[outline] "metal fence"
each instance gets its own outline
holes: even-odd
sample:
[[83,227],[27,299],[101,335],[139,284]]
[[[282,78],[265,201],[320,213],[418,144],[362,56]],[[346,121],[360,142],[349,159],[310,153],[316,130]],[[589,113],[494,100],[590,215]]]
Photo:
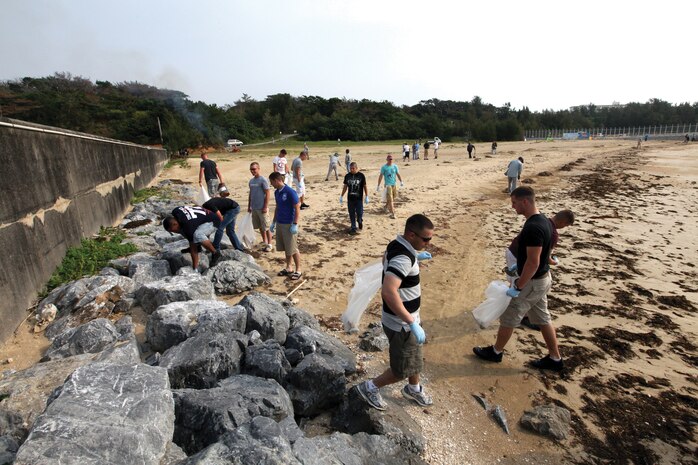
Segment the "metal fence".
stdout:
[[641,137],[645,138],[662,139],[683,139],[687,135],[692,139],[698,138],[698,123],[683,123],[677,124],[623,127],[605,128],[551,129],[525,130],[524,135],[526,140],[555,139],[583,140],[588,139],[605,138],[632,139]]

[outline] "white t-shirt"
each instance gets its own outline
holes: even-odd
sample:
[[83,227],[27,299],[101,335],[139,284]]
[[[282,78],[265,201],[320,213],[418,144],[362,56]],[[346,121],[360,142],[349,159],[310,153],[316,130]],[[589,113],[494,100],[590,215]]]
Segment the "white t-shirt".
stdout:
[[433,149],[436,150],[438,150],[439,146],[439,142],[435,141],[433,145]]
[[286,166],[288,162],[286,158],[287,157],[282,157],[276,156],[273,161],[273,163],[275,167],[275,171],[282,174],[286,174]]

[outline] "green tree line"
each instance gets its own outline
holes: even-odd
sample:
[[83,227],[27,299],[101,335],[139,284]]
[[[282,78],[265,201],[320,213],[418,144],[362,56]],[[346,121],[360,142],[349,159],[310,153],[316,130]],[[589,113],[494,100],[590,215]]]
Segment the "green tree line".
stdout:
[[575,128],[597,128],[692,123],[698,122],[698,102],[674,104],[659,99],[610,107],[598,107],[592,104],[561,110],[530,111],[527,107],[516,109],[507,103],[500,107],[486,103],[476,96],[469,102],[432,99],[423,101],[411,106],[399,106],[387,101],[358,100],[284,94],[269,95],[261,102],[245,94],[231,105],[220,106],[190,99],[181,91],[158,88],[137,82],[111,83],[107,81],[95,81],[65,73],[57,73],[50,77],[20,79],[0,82],[0,108],[3,116],[145,144],[160,144],[158,117],[161,123],[164,144],[171,152],[187,147],[222,146],[228,138],[239,138],[247,143],[258,141],[283,133],[297,133],[301,139],[313,141],[341,139],[347,141],[382,140],[411,140],[439,137],[443,140],[505,141],[522,139],[525,130]]

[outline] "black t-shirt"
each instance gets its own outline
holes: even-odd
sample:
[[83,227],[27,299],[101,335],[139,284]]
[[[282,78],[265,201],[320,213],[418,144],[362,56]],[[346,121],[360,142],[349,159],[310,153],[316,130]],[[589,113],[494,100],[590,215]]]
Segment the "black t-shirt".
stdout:
[[181,206],[176,208],[172,211],[172,215],[176,218],[180,225],[180,234],[187,238],[190,242],[194,242],[194,233],[198,227],[202,224],[219,219],[216,214],[204,208],[195,206]]
[[215,162],[209,159],[205,160],[201,160],[200,167],[204,169],[204,176],[206,181],[217,178],[216,168],[217,166]]
[[517,268],[521,274],[527,259],[527,247],[542,247],[539,266],[533,278],[538,278],[546,274],[549,270],[549,265],[548,260],[550,253],[552,242],[552,234],[551,221],[542,214],[539,213],[531,216],[527,219],[519,236],[519,241],[516,254],[517,260]]
[[366,179],[363,173],[357,172],[356,174],[348,173],[345,176],[343,184],[348,186],[348,199],[354,199],[363,200],[364,187],[366,184]]
[[219,197],[214,197],[209,200],[202,205],[203,208],[210,210],[214,212],[219,211],[224,215],[228,211],[239,207],[239,204],[233,200],[229,198]]

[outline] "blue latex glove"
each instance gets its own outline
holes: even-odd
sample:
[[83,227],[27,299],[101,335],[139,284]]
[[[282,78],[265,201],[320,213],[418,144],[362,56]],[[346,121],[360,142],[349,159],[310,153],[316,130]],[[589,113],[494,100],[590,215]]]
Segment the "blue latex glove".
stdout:
[[369,199],[368,194],[365,198],[364,202],[367,206],[369,203]]
[[518,297],[521,291],[513,287],[511,287],[506,291],[506,295],[510,297],[514,298]]
[[400,186],[400,187],[404,187],[404,182],[401,181]]
[[290,228],[290,230],[291,234],[296,235],[298,232],[298,225],[296,224],[292,224]]
[[559,265],[560,262],[558,258],[556,257],[558,256],[553,255],[551,258],[553,261],[555,265]]
[[426,335],[424,331],[420,325],[416,322],[414,322],[410,324],[410,328],[411,332],[415,335],[416,340],[418,344],[422,344],[424,343],[426,339]]
[[343,198],[341,195],[339,198],[340,205],[344,204],[343,203]]
[[276,225],[275,221],[274,223],[273,221],[269,228],[271,233],[274,233]]
[[432,259],[432,255],[428,252],[426,251],[422,251],[424,252],[419,252],[417,255],[417,260],[421,261],[426,260]]

